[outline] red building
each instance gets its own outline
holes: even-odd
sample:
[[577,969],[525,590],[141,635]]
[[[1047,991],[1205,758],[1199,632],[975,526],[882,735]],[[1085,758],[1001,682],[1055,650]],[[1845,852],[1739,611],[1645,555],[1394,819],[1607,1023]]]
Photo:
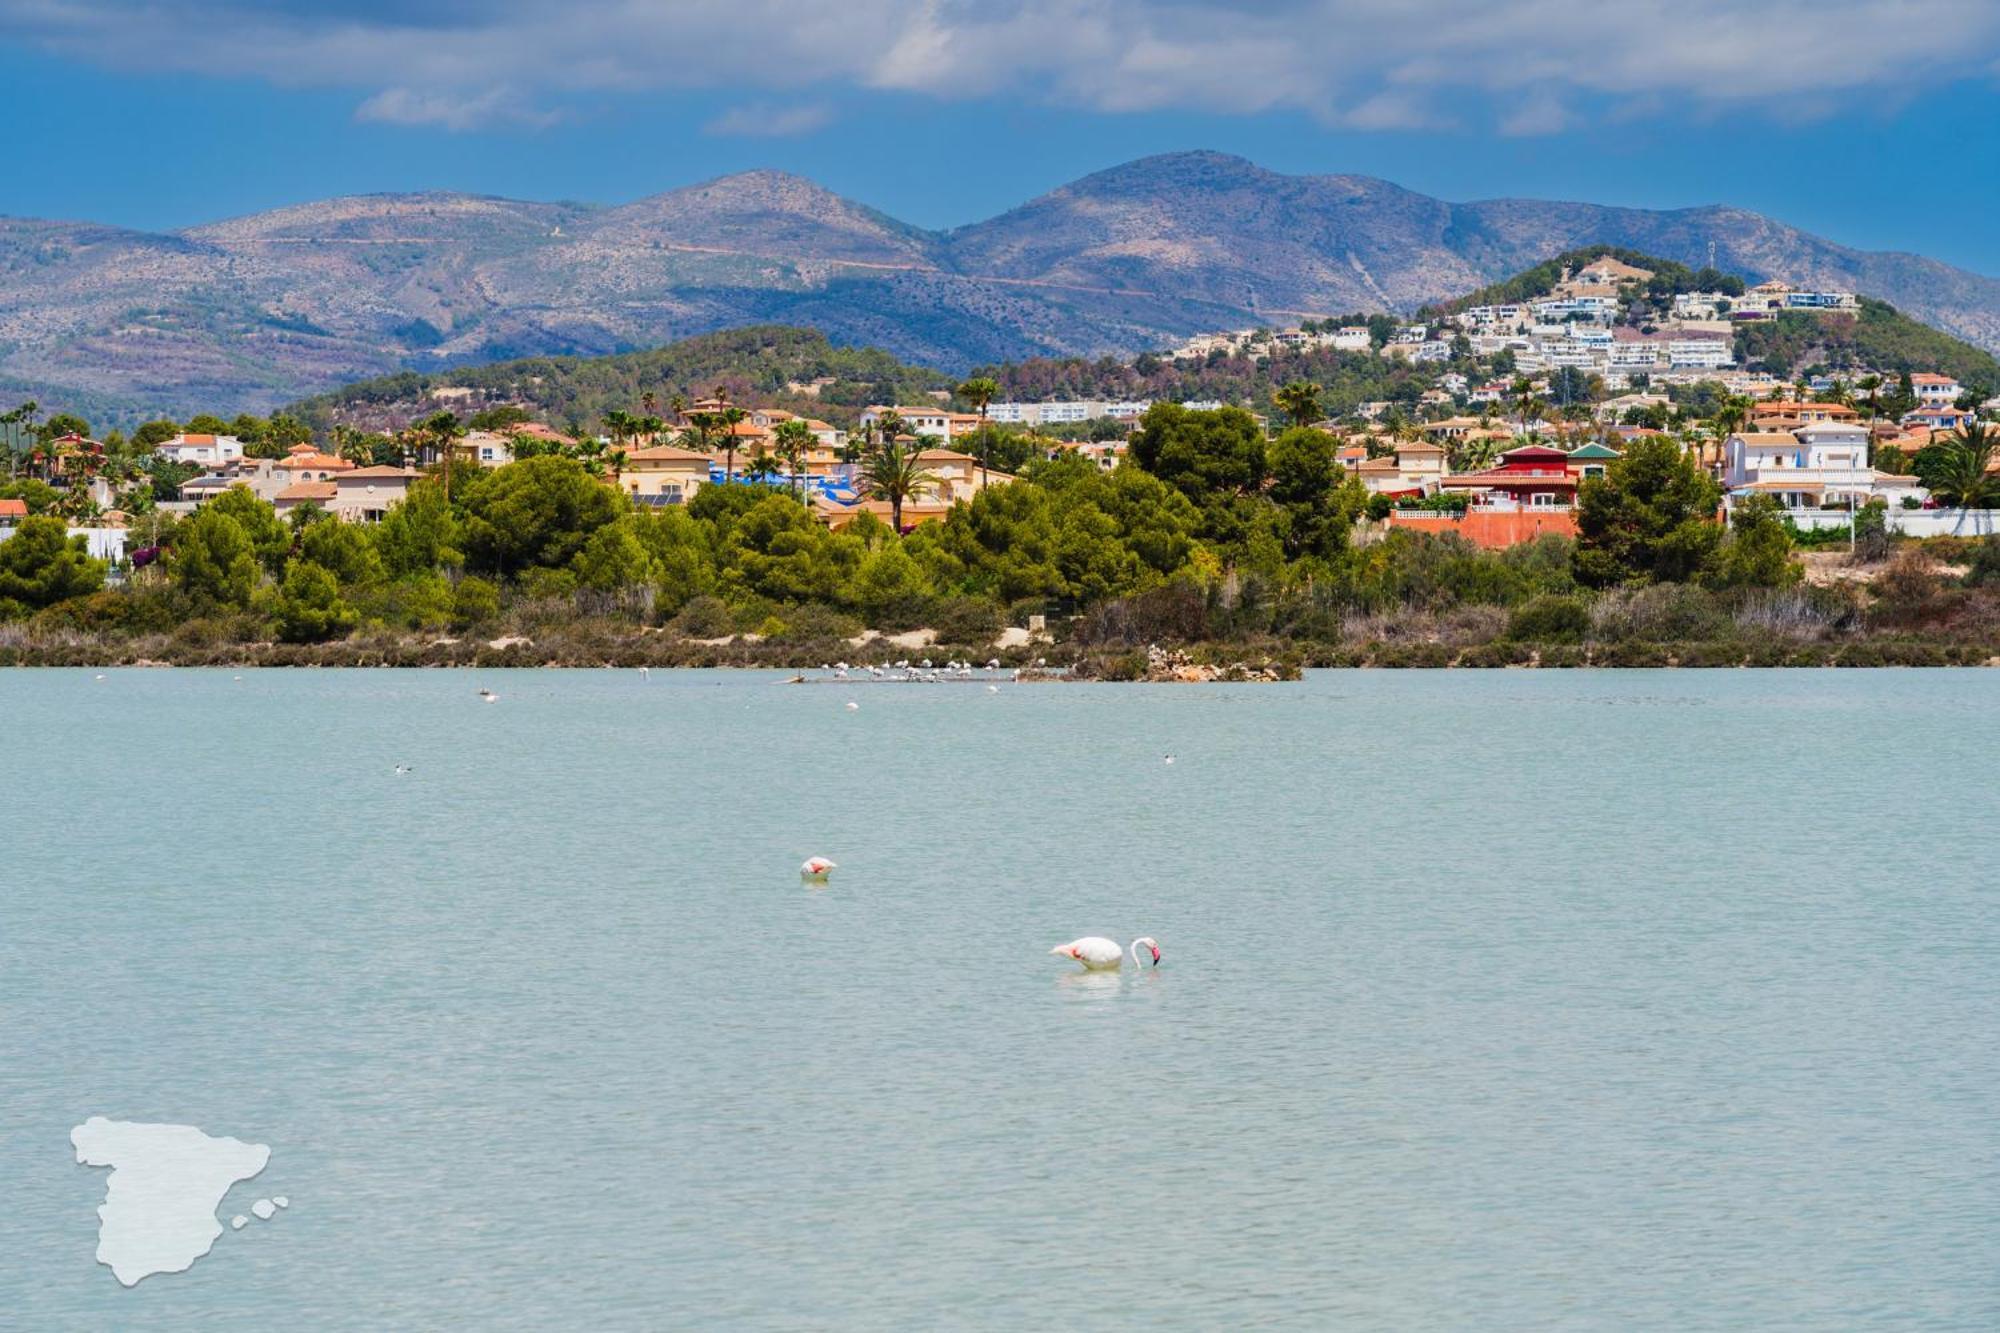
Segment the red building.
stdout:
[[1550,446],[1532,444],[1505,451],[1495,467],[1479,472],[1446,475],[1440,483],[1445,490],[1470,492],[1478,503],[1527,508],[1566,507],[1573,505],[1580,476],[1567,451]]

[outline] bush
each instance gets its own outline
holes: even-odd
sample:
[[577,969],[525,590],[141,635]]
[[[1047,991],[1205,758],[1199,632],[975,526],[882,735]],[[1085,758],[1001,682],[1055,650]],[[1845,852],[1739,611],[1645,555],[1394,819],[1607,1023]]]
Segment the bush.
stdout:
[[452,622],[461,628],[487,624],[499,619],[499,589],[492,583],[479,577],[467,577],[460,581],[452,595]]
[[571,570],[564,568],[538,568],[527,569],[518,582],[522,595],[529,599],[553,599],[564,600],[573,598],[577,590],[577,577]]
[[1000,607],[988,600],[971,597],[945,598],[936,603],[929,618],[940,642],[953,644],[990,645],[1002,628]]
[[1713,595],[1693,584],[1658,584],[1629,592],[1604,594],[1593,608],[1591,637],[1600,641],[1641,640],[1662,642],[1704,640],[1727,636],[1734,626]]
[[783,642],[808,642],[849,639],[859,635],[863,628],[859,620],[852,616],[830,608],[813,605],[804,605],[788,609],[780,622],[775,616],[767,621],[764,631],[767,637]]
[[734,632],[733,617],[727,605],[716,597],[704,596],[691,599],[667,625],[669,632],[679,637],[691,639],[715,639],[725,637]]
[[1546,643],[1573,643],[1582,640],[1591,628],[1591,610],[1581,598],[1543,594],[1515,609],[1509,619],[1507,637],[1519,641]]

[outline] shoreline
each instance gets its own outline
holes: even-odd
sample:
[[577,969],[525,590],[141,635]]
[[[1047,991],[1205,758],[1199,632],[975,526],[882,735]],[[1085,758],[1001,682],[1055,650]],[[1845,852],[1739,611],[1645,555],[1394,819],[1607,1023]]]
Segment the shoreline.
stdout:
[[[816,672],[833,661],[848,661],[857,668],[890,663],[842,644],[806,646],[653,641],[614,645],[572,646],[447,642],[204,645],[167,642],[23,644],[0,646],[0,669],[160,668],[439,669],[729,669]],[[1346,645],[1304,644],[1186,644],[1195,659],[1217,666],[1278,666],[1296,678],[1296,669],[1417,670],[1536,670],[1931,667],[2000,668],[2000,656],[1987,646],[1902,637],[1831,642],[1740,642],[1535,644],[1498,641],[1463,647],[1432,641]],[[925,651],[937,659],[1000,660],[1003,672],[1028,671],[1019,683],[1130,683],[1144,681],[1143,650],[1045,648],[1034,655],[939,646]],[[1061,674],[1035,672],[1038,657]],[[863,678],[840,683],[876,683]]]

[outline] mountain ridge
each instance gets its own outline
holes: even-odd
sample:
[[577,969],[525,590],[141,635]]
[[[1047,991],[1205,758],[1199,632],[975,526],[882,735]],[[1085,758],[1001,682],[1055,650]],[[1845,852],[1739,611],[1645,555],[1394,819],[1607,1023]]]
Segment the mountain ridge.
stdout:
[[1132,355],[1210,328],[1370,309],[1412,310],[1587,243],[1629,247],[1700,266],[1713,242],[1718,266],[1748,275],[1859,290],[1986,348],[2000,347],[2000,281],[1909,252],[1857,250],[1730,204],[1659,210],[1513,198],[1454,203],[1365,175],[1285,175],[1231,154],[1197,150],[1138,159],[1089,174],[981,221],[936,231],[918,228],[790,172],[739,171],[615,205],[544,202],[454,191],[345,195],[157,233],[92,223],[0,218],[0,389],[52,401],[87,400],[111,418],[229,406],[259,410],[359,378],[407,369],[435,370],[534,355],[596,355],[643,349],[719,328],[777,322],[822,328],[839,343],[878,345],[908,360],[950,369],[1038,355]]

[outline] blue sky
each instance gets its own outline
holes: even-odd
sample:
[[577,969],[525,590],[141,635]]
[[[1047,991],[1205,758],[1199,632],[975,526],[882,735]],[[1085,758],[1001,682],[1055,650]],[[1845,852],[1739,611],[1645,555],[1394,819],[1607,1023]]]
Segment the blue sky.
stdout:
[[0,79],[10,91],[0,212],[167,228],[348,192],[441,188],[614,203],[752,166],[790,169],[911,222],[937,227],[977,220],[1087,172],[1150,153],[1198,147],[1236,152],[1282,172],[1366,172],[1445,198],[1558,197],[1655,207],[1729,202],[1855,245],[1917,251],[2000,274],[2000,135],[2000,7],[1987,0],[1624,0],[1181,0],[846,0],[840,7],[785,0],[432,0],[64,0],[0,0]]

